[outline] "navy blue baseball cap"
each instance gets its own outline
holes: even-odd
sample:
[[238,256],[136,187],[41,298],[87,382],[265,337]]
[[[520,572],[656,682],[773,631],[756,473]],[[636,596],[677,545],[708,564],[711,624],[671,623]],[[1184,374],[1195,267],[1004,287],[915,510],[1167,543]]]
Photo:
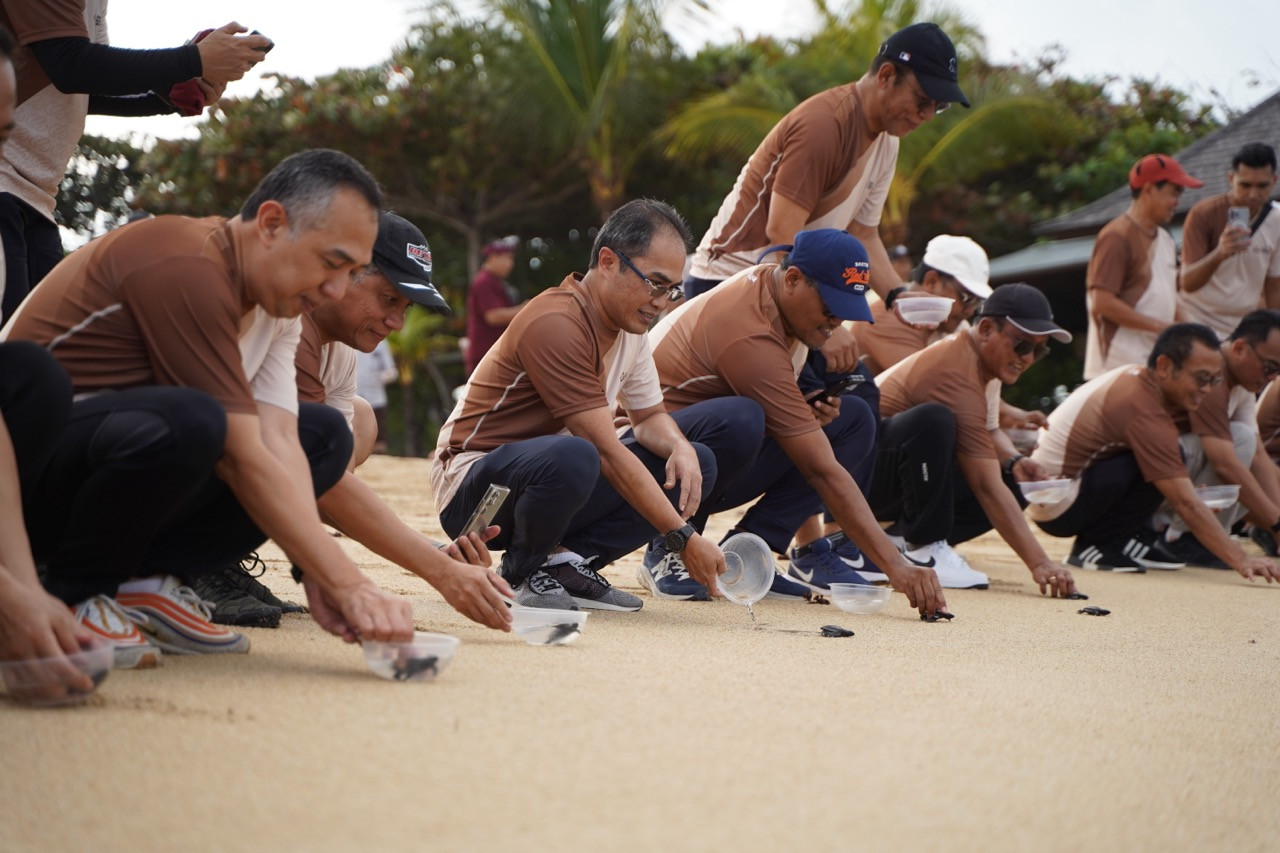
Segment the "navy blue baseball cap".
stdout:
[[419,229],[407,220],[393,213],[385,211],[380,214],[378,232],[373,251],[373,262],[399,293],[414,303],[426,307],[439,314],[450,315],[452,309],[431,281],[432,255],[425,237]]
[[847,232],[839,229],[814,229],[797,233],[794,244],[773,247],[765,251],[762,256],[777,251],[789,251],[790,264],[798,269],[817,284],[820,296],[830,313],[844,320],[874,322],[866,298],[866,292],[870,284],[870,264],[866,250],[859,241]]

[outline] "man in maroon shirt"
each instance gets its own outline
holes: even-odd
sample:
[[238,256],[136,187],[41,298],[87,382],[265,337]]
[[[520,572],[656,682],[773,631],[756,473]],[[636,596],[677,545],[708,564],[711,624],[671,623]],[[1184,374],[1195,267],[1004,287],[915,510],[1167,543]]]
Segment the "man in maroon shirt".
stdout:
[[484,260],[471,285],[466,302],[468,346],[464,357],[468,377],[522,308],[518,293],[506,281],[514,266],[516,240],[509,238],[491,242],[482,249]]

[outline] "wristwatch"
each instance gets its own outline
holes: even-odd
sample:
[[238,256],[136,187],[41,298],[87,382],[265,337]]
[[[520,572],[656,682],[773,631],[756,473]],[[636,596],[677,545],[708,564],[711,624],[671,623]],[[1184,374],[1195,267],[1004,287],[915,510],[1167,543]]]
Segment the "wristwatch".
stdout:
[[686,524],[680,528],[666,533],[663,540],[665,549],[670,553],[681,553],[686,547],[689,541],[697,532],[695,528],[690,524]]
[[1015,454],[1007,459],[1002,467],[1004,475],[1012,475],[1014,468],[1018,462],[1026,457],[1021,454]]

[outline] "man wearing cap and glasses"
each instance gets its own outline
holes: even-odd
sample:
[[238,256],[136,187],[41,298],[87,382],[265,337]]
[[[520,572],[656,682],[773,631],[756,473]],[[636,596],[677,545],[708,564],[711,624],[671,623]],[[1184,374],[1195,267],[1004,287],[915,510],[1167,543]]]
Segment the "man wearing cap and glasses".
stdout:
[[[299,402],[325,404],[341,412],[354,436],[354,451],[346,472],[317,502],[322,519],[367,548],[423,578],[440,592],[450,605],[478,623],[505,630],[509,623],[509,609],[504,603],[512,594],[505,581],[486,568],[490,557],[481,536],[463,537],[450,545],[448,557],[435,543],[404,523],[353,471],[369,457],[377,433],[371,406],[356,394],[356,351],[370,352],[392,332],[401,329],[410,304],[421,305],[434,312],[448,316],[452,310],[431,282],[432,256],[425,238],[416,226],[394,213],[382,212],[371,264],[356,272],[343,298],[323,305],[304,316],[295,362]],[[214,605],[212,622],[273,627],[279,622],[281,602],[238,565],[199,578],[192,585],[202,599]]]
[[[516,589],[516,602],[526,606],[568,609],[579,607],[631,611],[640,609],[643,600],[610,585],[597,571],[656,535],[682,556],[691,573],[709,587],[724,570],[724,554],[687,523],[703,502],[718,495],[717,472],[732,472],[749,465],[759,445],[762,417],[757,404],[736,397],[670,416],[664,407],[647,331],[664,309],[682,297],[679,284],[688,238],[687,226],[674,208],[647,198],[626,203],[611,215],[596,237],[587,274],[571,276],[531,300],[477,367],[442,430],[429,475],[445,531],[459,532],[491,483],[512,490],[493,520],[503,529],[489,544],[503,549],[502,574]],[[621,406],[631,426],[619,432],[613,416]]]
[[917,561],[932,561],[944,586],[955,588],[987,588],[988,576],[972,568],[952,547],[994,527],[1028,567],[1041,592],[1060,597],[1076,591],[1070,570],[1050,559],[1036,540],[1022,512],[1024,503],[1015,483],[1044,477],[1039,467],[1017,454],[1002,460],[990,431],[997,421],[1000,384],[1011,384],[1048,351],[1048,339],[1070,342],[1071,336],[1054,322],[1047,298],[1026,283],[996,287],[969,329],[910,356],[880,376],[882,422],[870,503],[879,520],[892,522],[907,556]]
[[1235,543],[1196,494],[1183,459],[1175,417],[1195,411],[1223,380],[1223,357],[1216,335],[1205,325],[1184,323],[1171,325],[1158,336],[1145,364],[1118,367],[1078,387],[1049,417],[1049,428],[1032,457],[1052,476],[1072,479],[1070,491],[1057,502],[1031,505],[1029,515],[1046,532],[1059,537],[1075,536],[1068,562],[1083,569],[1141,573],[1152,544],[1148,523],[1152,513],[1166,500],[1210,552],[1244,577],[1280,580],[1280,570],[1271,559],[1249,556]]
[[[908,563],[879,528],[851,471],[867,471],[875,447],[875,418],[864,400],[849,397],[808,402],[795,381],[810,348],[820,346],[844,320],[870,320],[865,294],[870,276],[868,256],[856,239],[838,228],[800,231],[793,245],[781,247],[780,263],[763,263],[737,274],[710,293],[668,314],[653,331],[654,352],[667,407],[675,412],[736,394],[756,401],[764,412],[764,435],[755,464],[738,469],[720,500],[710,501],[692,521],[700,527],[708,514],[755,502],[731,533],[750,532],[762,538],[776,554],[784,554],[798,525],[825,504],[848,537],[861,547],[920,612],[931,614],[947,606],[934,571]],[[678,599],[704,599],[707,591],[687,570],[681,555],[653,542],[637,575],[656,596]],[[799,596],[828,590],[831,583],[862,580],[837,560],[834,570],[776,577],[773,594]]]
[[482,248],[482,265],[471,282],[466,301],[467,343],[464,359],[467,376],[473,373],[480,361],[523,307],[518,292],[505,281],[514,268],[518,240],[512,237],[490,242]]
[[1172,221],[1185,188],[1201,188],[1202,182],[1188,175],[1174,158],[1161,154],[1151,154],[1140,159],[1129,172],[1129,184],[1133,199],[1128,209],[1099,232],[1087,270],[1088,332],[1084,376],[1088,380],[1118,366],[1143,363],[1160,331],[1177,320],[1177,267],[1174,240],[1165,227]]

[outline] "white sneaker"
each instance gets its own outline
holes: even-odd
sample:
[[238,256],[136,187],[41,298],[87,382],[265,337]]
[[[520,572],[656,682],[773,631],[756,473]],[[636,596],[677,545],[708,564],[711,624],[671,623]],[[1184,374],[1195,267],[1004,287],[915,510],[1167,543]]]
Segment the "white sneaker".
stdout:
[[986,589],[990,585],[987,575],[974,569],[943,539],[935,542],[906,551],[905,556],[922,565],[932,565],[943,587],[951,589]]

